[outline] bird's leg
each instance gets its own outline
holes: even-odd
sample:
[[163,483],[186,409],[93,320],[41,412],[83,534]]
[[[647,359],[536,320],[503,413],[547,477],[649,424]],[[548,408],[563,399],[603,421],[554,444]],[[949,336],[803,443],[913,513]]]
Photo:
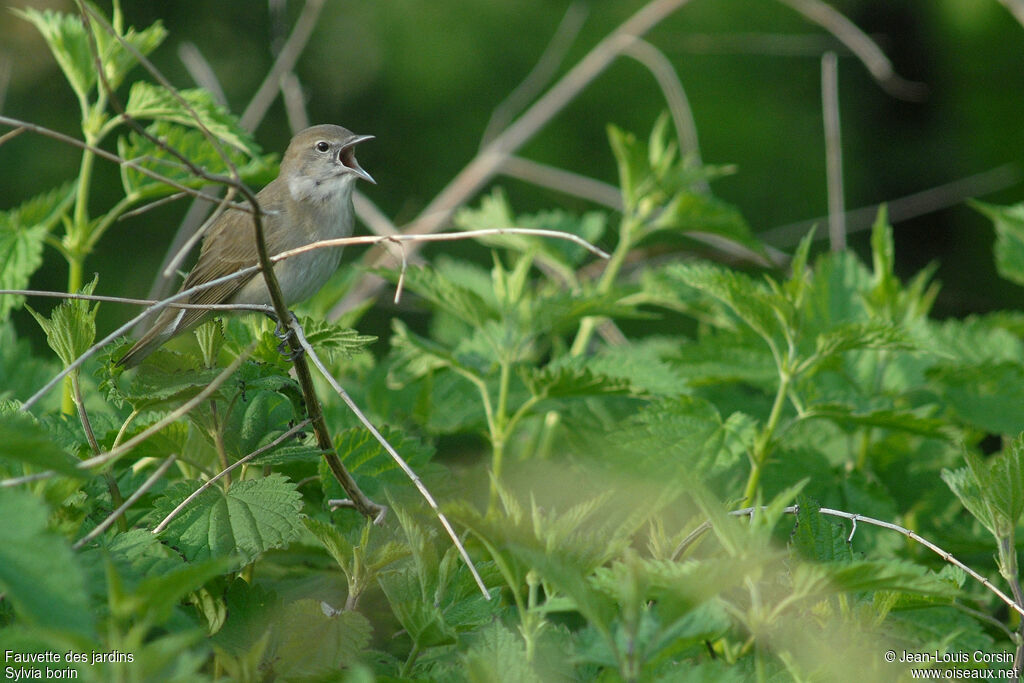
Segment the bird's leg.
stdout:
[[289,310],[290,324],[282,324],[281,320],[274,314],[268,312],[267,315],[275,321],[274,336],[281,340],[278,346],[278,350],[281,354],[286,356],[293,362],[304,353],[302,348],[298,347],[294,349],[290,349],[290,339],[295,335],[291,327],[291,323],[297,323],[297,319],[294,313]]

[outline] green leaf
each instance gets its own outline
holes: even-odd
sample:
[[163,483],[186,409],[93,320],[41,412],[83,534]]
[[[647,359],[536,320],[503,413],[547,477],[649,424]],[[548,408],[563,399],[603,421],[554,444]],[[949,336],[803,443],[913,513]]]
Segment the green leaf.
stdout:
[[[118,137],[118,154],[124,158],[135,161],[138,165],[186,187],[198,188],[209,182],[190,171],[175,155],[133,130],[126,136]],[[157,120],[146,128],[147,132],[162,141],[166,147],[176,150],[198,167],[212,174],[227,175],[230,170],[219,153],[201,131],[171,121]],[[248,139],[242,152],[230,145],[223,150],[237,169],[243,182],[250,185],[261,185],[270,181],[275,171],[272,155],[260,156],[258,147]],[[122,185],[126,195],[140,200],[175,193],[176,188],[123,164],[120,168]]]
[[852,406],[834,403],[812,405],[807,412],[807,418],[823,418],[847,427],[857,429],[864,427],[872,427],[905,432],[945,440],[952,440],[958,433],[947,420],[923,416],[909,410],[881,409],[858,412]]
[[62,475],[79,478],[83,477],[83,472],[76,467],[77,461],[55,443],[46,431],[27,413],[5,406],[0,411],[0,461],[14,461],[30,466],[36,471],[52,470]]
[[964,422],[987,432],[999,434],[1016,434],[1024,430],[1024,365],[1013,362],[989,363],[970,366],[944,363],[928,370],[927,377],[934,383],[947,406]]
[[821,360],[852,350],[868,349],[875,350],[909,350],[915,348],[913,343],[902,329],[892,324],[881,321],[859,322],[842,324],[825,333],[818,335],[816,342],[816,353]]
[[542,680],[533,669],[529,663],[522,637],[499,622],[495,622],[482,629],[471,647],[461,655],[464,680],[474,683],[490,683],[494,681],[516,681],[520,683],[529,683]]
[[67,542],[47,529],[48,510],[34,497],[24,492],[8,488],[0,488],[0,563],[0,590],[25,622],[39,627],[69,631],[86,638],[93,632],[94,618],[87,596],[81,570]]
[[[122,45],[122,40],[143,56],[147,56],[161,44],[167,35],[167,31],[158,20],[140,32],[131,27],[118,38],[111,35],[93,19],[94,31],[106,78],[110,88],[116,90],[123,82],[128,73],[139,63],[134,53]],[[120,22],[114,21],[115,27]]]
[[[493,306],[477,293],[468,287],[451,279],[438,270],[425,267],[410,267],[405,272],[404,286],[409,290],[424,298],[435,308],[446,312],[458,319],[476,327],[490,320],[496,320],[499,316]],[[397,282],[398,274],[382,270],[379,274]]]
[[942,469],[941,476],[943,480],[970,513],[993,535],[997,535],[997,522],[978,476],[979,472],[987,480],[987,469],[976,455],[966,452],[965,456],[970,466],[954,470]]
[[335,609],[325,602],[309,599],[301,599],[284,606],[273,620],[271,634],[264,660],[268,666],[270,678],[278,677],[284,680],[304,680],[309,677],[332,677],[349,665],[356,663],[369,644],[372,629],[369,621],[359,612]]
[[532,394],[536,397],[555,399],[575,398],[615,394],[630,394],[630,385],[627,379],[616,379],[597,374],[587,367],[583,367],[580,363],[561,363],[557,365],[542,368],[524,367],[521,374],[523,380]]
[[[356,427],[338,433],[334,440],[337,452],[346,468],[359,482],[367,494],[372,497],[385,486],[408,481],[407,476],[397,463],[371,433],[365,427]],[[421,468],[433,457],[434,450],[431,445],[396,429],[381,426],[380,433],[414,470]],[[325,461],[320,462],[322,481],[327,497],[347,497],[329,471]]]
[[[26,289],[31,276],[42,264],[45,239],[51,229],[71,204],[75,193],[74,186],[69,182],[59,187],[30,199],[16,208],[0,213],[0,289]],[[0,295],[0,321],[7,320],[11,310],[19,308],[25,297],[13,295]]]
[[1024,285],[1024,202],[1011,206],[1001,206],[972,201],[971,205],[992,220],[996,233],[996,241],[994,247],[997,270],[1001,276],[1020,285]]
[[819,507],[801,495],[798,499],[798,507],[795,526],[790,538],[790,547],[799,558],[821,562],[851,562],[854,556],[847,540],[847,534],[841,525],[826,518],[819,513]]
[[744,246],[758,254],[763,254],[763,246],[754,236],[749,225],[736,207],[707,194],[690,191],[680,191],[667,204],[650,226],[656,231],[672,231],[713,235]]
[[97,76],[86,30],[79,16],[47,10],[43,12],[30,8],[25,10],[14,9],[15,13],[33,24],[42,35],[82,105],[86,102],[88,93],[97,80]]
[[138,119],[171,122],[198,129],[199,123],[219,139],[251,156],[255,156],[259,151],[248,132],[241,128],[236,118],[216,103],[208,91],[201,89],[181,90],[177,92],[178,97],[162,86],[136,81],[131,87],[126,108],[126,114]]
[[329,321],[302,316],[300,320],[302,327],[307,339],[316,350],[326,353],[329,359],[338,357],[348,359],[367,350],[370,345],[378,340],[376,336],[359,334],[358,331]]
[[771,344],[783,333],[781,320],[790,320],[793,314],[792,307],[762,285],[745,274],[708,263],[695,263],[678,264],[666,270],[667,274],[688,285],[704,292],[725,305],[761,337]]
[[[170,523],[160,538],[177,548],[191,561],[209,558],[232,557],[239,567],[249,563],[266,550],[286,546],[301,535],[304,529],[301,520],[302,500],[294,484],[281,475],[274,473],[266,477],[234,482],[227,491],[215,486],[207,489]],[[195,486],[184,482],[170,488],[154,507],[154,516],[161,519],[167,515],[194,490]]]
[[[98,302],[94,305],[83,299],[68,299],[54,308],[49,319],[29,307],[29,311],[46,333],[48,345],[54,350],[66,366],[70,365],[88,350],[93,344],[96,334],[95,320],[98,309]],[[92,281],[84,286],[79,293],[91,295],[98,282],[98,274]]]

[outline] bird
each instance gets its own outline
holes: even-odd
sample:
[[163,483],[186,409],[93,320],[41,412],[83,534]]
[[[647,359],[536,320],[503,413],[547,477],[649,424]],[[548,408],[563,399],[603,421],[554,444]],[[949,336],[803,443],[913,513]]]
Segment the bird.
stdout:
[[[354,146],[375,136],[356,134],[341,126],[326,124],[308,127],[293,136],[283,156],[278,176],[255,195],[262,212],[265,241],[270,256],[322,240],[350,236],[354,225],[352,194],[357,179],[377,183],[356,161]],[[252,214],[229,208],[216,219],[204,239],[198,259],[179,292],[258,264]],[[298,303],[314,295],[338,268],[342,247],[319,248],[274,264],[274,271],[287,305]],[[115,364],[125,368],[135,367],[170,338],[192,329],[213,315],[211,311],[199,309],[165,308],[153,325]],[[270,304],[271,300],[262,274],[257,272],[194,293],[182,302],[193,304]]]

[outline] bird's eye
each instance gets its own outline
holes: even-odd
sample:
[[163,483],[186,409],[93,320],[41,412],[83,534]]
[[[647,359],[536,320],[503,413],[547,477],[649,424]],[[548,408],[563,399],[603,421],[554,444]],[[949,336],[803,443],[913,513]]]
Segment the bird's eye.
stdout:
[[322,153],[329,151],[330,145],[325,141],[320,141],[316,143],[315,148],[318,151]]

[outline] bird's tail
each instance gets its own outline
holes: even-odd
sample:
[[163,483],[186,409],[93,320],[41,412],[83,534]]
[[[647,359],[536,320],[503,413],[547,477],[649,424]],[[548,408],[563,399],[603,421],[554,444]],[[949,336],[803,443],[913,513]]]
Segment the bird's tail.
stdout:
[[155,324],[116,362],[116,366],[131,368],[136,366],[165,342],[179,332],[179,324],[185,309],[178,310],[167,310],[159,316]]

